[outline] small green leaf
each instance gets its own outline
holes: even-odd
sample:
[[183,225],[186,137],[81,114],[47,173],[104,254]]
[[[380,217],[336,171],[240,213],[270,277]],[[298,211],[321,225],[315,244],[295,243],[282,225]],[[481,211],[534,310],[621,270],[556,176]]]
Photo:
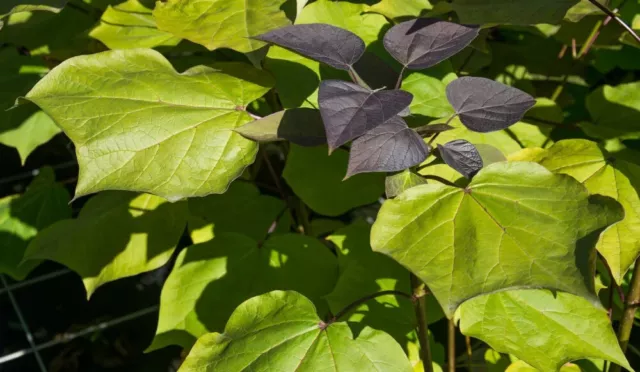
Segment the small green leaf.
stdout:
[[601,138],[606,139],[617,137],[626,138],[640,138],[640,82],[634,82],[615,86],[605,85],[600,87],[594,91],[587,97],[586,106],[593,120],[597,132],[588,132],[588,134]]
[[201,243],[211,240],[220,233],[233,232],[245,235],[259,242],[263,241],[272,225],[282,213],[286,207],[284,201],[267,195],[261,195],[257,187],[250,183],[236,180],[223,195],[211,195],[204,198],[193,198],[188,200],[189,212],[188,227],[193,243]]
[[578,0],[538,0],[534,1],[526,0],[453,0],[452,6],[460,18],[460,23],[473,24],[490,24],[494,23],[505,24],[510,24],[529,25],[541,23],[548,23],[552,24],[560,22],[571,7],[577,4]]
[[36,148],[52,139],[57,134],[61,132],[60,129],[47,114],[40,110],[36,110],[32,107],[25,106],[14,109],[16,111],[9,116],[13,119],[22,116],[22,113],[31,113],[21,123],[18,127],[0,132],[0,143],[8,146],[13,147],[17,150],[23,165],[28,157]]
[[43,168],[29,186],[24,194],[20,196],[16,195],[0,199],[0,273],[5,273],[17,280],[23,280],[32,269],[38,265],[40,261],[31,261],[23,262],[25,251],[30,241],[43,229],[60,220],[71,217],[71,209],[69,205],[69,195],[63,186],[55,182],[55,174],[51,168]]
[[170,1],[157,3],[153,15],[156,20],[159,29],[202,45],[211,50],[222,48],[230,48],[242,53],[251,52],[264,47],[265,43],[251,38],[269,31],[288,25],[290,22],[281,8],[287,0],[168,0]]
[[292,144],[283,173],[284,178],[297,196],[301,198],[311,209],[320,214],[328,216],[339,216],[356,207],[376,202],[384,191],[384,174],[378,173],[360,174],[343,181],[347,167],[348,153],[341,149],[335,150],[330,156],[326,146],[307,148]]
[[242,63],[229,63],[217,65],[217,70],[202,66],[195,67],[179,75],[160,53],[146,49],[111,51],[69,59],[55,68],[30,91],[26,98],[36,103],[59,124],[75,145],[80,169],[76,197],[99,191],[112,189],[148,192],[175,201],[183,198],[224,192],[254,159],[257,151],[257,144],[236,133],[232,129],[252,120],[243,107],[264,94],[272,85],[271,76]]
[[588,300],[568,293],[539,290],[512,290],[485,295],[474,298],[462,304],[457,315],[460,320],[460,329],[466,335],[478,338],[486,342],[494,349],[500,352],[511,353],[541,371],[558,371],[566,362],[586,358],[602,358],[632,370],[620,348],[606,311],[599,307],[595,307]]
[[3,0],[0,6],[0,19],[1,19],[14,13],[30,11],[47,11],[57,13],[65,6],[67,0]]
[[190,348],[197,338],[209,332],[222,331],[228,318],[237,306],[253,296],[274,290],[295,290],[310,298],[321,310],[327,307],[322,297],[331,291],[336,281],[337,261],[327,248],[316,239],[304,235],[286,234],[270,237],[261,247],[256,241],[238,234],[224,233],[209,242],[188,247],[180,253],[174,268],[164,285],[161,296],[159,321],[156,336],[149,350],[154,350],[174,343]]
[[170,259],[184,230],[187,214],[186,203],[170,203],[154,195],[112,191],[98,194],[87,202],[76,219],[70,219],[57,222],[38,234],[29,245],[25,254],[25,259],[46,259],[58,262],[70,268],[81,276],[89,297],[102,285],[115,280],[135,275],[161,267]]
[[387,198],[391,198],[395,197],[410,188],[427,183],[427,180],[419,175],[414,173],[409,170],[407,170],[391,175],[387,176],[385,180],[385,191]]
[[366,327],[355,340],[348,326],[340,322],[327,325],[317,316],[312,302],[296,292],[274,291],[248,300],[236,308],[229,320],[223,334],[213,333],[202,336],[193,348],[180,368],[180,372],[240,371],[245,369],[289,371],[395,371],[410,372],[412,369],[401,347],[388,334]]
[[457,78],[457,75],[454,73],[450,63],[445,61],[427,70],[419,71],[413,71],[403,78],[402,89],[412,93],[414,97],[410,107],[412,115],[421,115],[433,118],[443,118],[454,114],[454,110],[449,103],[446,97],[446,87],[449,83]]
[[514,162],[501,162],[492,164],[478,173],[466,189],[432,183],[412,188],[394,199],[385,201],[373,227],[371,239],[373,249],[389,255],[413,272],[427,284],[449,317],[464,300],[486,293],[512,288],[547,288],[571,292],[597,302],[593,287],[591,253],[587,242],[597,230],[618,221],[623,217],[621,207],[590,197],[586,189],[571,177],[556,175],[536,163]]
[[328,143],[327,142],[324,125],[319,111],[308,108],[296,108],[277,112],[263,118],[248,123],[234,130],[247,138],[257,141],[264,142],[287,140],[293,143],[303,146],[316,146]]
[[172,34],[164,31],[158,30],[156,26],[156,22],[152,15],[152,10],[146,7],[137,0],[128,0],[115,6],[109,6],[102,16],[99,24],[88,34],[92,37],[99,40],[111,49],[150,48],[163,45],[166,46],[174,46],[178,44],[181,39],[176,37]]

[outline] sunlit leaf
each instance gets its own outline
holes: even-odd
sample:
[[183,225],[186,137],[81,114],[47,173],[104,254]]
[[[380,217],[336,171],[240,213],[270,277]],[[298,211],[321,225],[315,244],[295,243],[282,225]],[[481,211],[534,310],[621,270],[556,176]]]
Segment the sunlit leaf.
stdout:
[[407,170],[391,175],[387,176],[385,180],[385,193],[387,198],[391,198],[395,197],[403,192],[408,189],[415,186],[416,186],[428,183],[423,177],[408,170]]
[[47,11],[57,13],[64,7],[68,0],[3,0],[0,4],[0,19],[1,19],[14,13],[30,11]]
[[617,137],[624,138],[640,138],[640,82],[634,82],[615,86],[605,85],[600,87],[594,91],[587,97],[586,106],[593,120],[593,123],[597,132],[591,131],[587,131],[590,135],[605,139]]
[[622,209],[610,199],[592,198],[584,187],[571,177],[556,175],[536,163],[518,162],[499,162],[491,165],[479,172],[465,189],[435,183],[414,187],[395,198],[384,203],[373,228],[371,240],[373,249],[391,256],[418,276],[427,284],[449,316],[467,299],[486,293],[513,288],[546,288],[570,292],[597,302],[593,287],[590,243],[595,243],[595,232],[623,218]]
[[248,300],[240,305],[232,314],[222,334],[212,333],[202,336],[193,348],[180,368],[180,372],[204,372],[241,370],[248,367],[259,370],[338,371],[362,370],[371,371],[380,370],[410,372],[411,367],[402,349],[388,334],[366,327],[355,340],[348,326],[344,323],[338,322],[327,325],[318,316],[312,302],[296,292],[274,291]]
[[483,160],[478,151],[474,145],[465,140],[455,140],[442,145],[438,145],[439,152],[442,158],[447,164],[467,178],[472,178],[483,166]]
[[369,9],[369,11],[381,14],[390,19],[408,18],[409,17],[413,18],[418,17],[425,11],[432,9],[433,7],[428,0],[382,0],[372,5]]
[[448,101],[446,97],[446,86],[451,82],[457,78],[449,62],[446,61],[427,70],[410,72],[403,80],[402,85],[402,89],[411,93],[414,97],[410,107],[412,115],[419,115],[426,116],[430,118],[443,118],[451,115],[455,113]]
[[299,108],[280,111],[260,119],[248,123],[234,130],[245,137],[256,141],[265,142],[284,140],[303,146],[316,146],[327,143],[326,136],[321,116],[318,110],[307,108]]
[[247,165],[253,163],[257,150],[257,144],[232,130],[252,119],[243,109],[247,104],[263,95],[272,84],[272,79],[265,73],[239,63],[218,64],[217,70],[199,65],[179,75],[164,57],[155,51],[144,49],[113,51],[71,58],[54,69],[33,88],[26,97],[38,105],[57,122],[76,146],[80,173],[75,197],[103,190],[113,189],[149,192],[172,200],[224,192],[232,181],[239,176]]

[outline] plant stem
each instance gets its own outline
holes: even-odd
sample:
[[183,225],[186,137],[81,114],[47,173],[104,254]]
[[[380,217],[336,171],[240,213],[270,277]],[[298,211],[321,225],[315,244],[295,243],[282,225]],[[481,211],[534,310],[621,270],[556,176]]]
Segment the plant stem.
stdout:
[[455,342],[456,330],[455,323],[453,319],[448,319],[448,332],[447,351],[448,359],[447,368],[448,372],[455,372],[456,368],[456,347]]
[[399,75],[398,79],[396,83],[395,88],[396,90],[401,88],[403,79],[404,72],[405,70],[405,68],[404,65],[399,74]]
[[424,372],[432,372],[432,359],[430,345],[428,335],[428,324],[426,314],[426,306],[424,284],[417,276],[411,274],[411,282],[413,293],[413,297],[415,298],[414,307],[418,324],[418,328],[417,333],[420,346],[420,355],[423,365]]
[[270,161],[269,157],[265,150],[261,149],[259,151],[262,155],[263,159],[267,166],[276,187],[281,196],[281,197],[285,203],[289,202],[288,198],[282,187],[281,188],[280,178],[273,167],[273,166]]
[[390,295],[394,295],[406,298],[412,301],[415,300],[413,296],[407,293],[401,291],[391,290],[387,290],[385,291],[377,292],[367,296],[361,298],[348,305],[340,311],[333,317],[329,323],[333,323],[341,318],[352,310],[356,308],[366,302],[381,296]]
[[470,372],[472,371],[472,363],[473,353],[471,343],[471,339],[469,336],[465,336],[465,341],[467,354],[468,362],[468,368]]
[[589,0],[591,3],[617,22],[640,44],[640,36],[628,25],[620,18],[616,14],[610,10],[605,6],[601,4],[596,0]]
[[300,198],[296,206],[296,213],[299,223],[302,228],[302,233],[306,235],[312,235],[311,226],[310,224],[308,210],[306,205]]
[[[640,303],[640,258],[636,260],[634,271],[631,282],[629,293],[626,299],[625,308],[620,323],[618,331],[618,340],[623,353],[626,352],[634,322],[635,313]],[[619,372],[621,369],[620,365],[612,364],[609,372]]]

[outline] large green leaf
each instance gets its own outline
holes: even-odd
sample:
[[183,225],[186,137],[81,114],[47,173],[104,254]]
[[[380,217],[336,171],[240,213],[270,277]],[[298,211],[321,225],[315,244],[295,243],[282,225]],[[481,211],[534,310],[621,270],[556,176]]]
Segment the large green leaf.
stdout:
[[538,0],[534,1],[528,0],[454,0],[451,5],[459,16],[462,23],[473,24],[488,24],[493,23],[529,25],[541,23],[559,23],[571,7],[578,3],[578,0]]
[[390,19],[411,18],[419,17],[422,13],[433,8],[433,7],[428,0],[382,0],[372,5],[368,10],[368,11],[381,14]]
[[513,354],[541,371],[558,371],[566,362],[586,358],[599,358],[609,360],[632,370],[620,348],[606,311],[599,307],[594,307],[588,300],[568,293],[539,290],[512,290],[485,295],[474,298],[462,304],[458,313],[461,331],[466,335],[478,338],[486,342],[494,349],[500,352]]
[[251,52],[262,47],[266,44],[251,37],[253,37],[284,26],[290,23],[285,14],[281,9],[286,0],[168,0],[170,1],[157,3],[153,15],[157,22],[159,29],[200,44],[211,50],[222,48],[229,48],[241,52]]
[[315,212],[328,216],[339,216],[356,207],[376,202],[382,195],[384,191],[384,173],[377,173],[360,174],[343,181],[346,171],[349,154],[344,150],[338,149],[328,156],[327,146],[308,148],[291,144],[283,174],[284,178],[295,193]]
[[178,44],[181,39],[168,32],[162,31],[157,29],[156,22],[152,15],[152,10],[146,7],[137,0],[128,0],[115,6],[109,6],[102,16],[99,25],[92,30],[89,35],[94,38],[99,40],[111,49],[149,48],[163,45],[166,46],[173,46]]
[[232,314],[222,334],[212,333],[202,336],[193,348],[180,368],[180,372],[201,372],[255,370],[300,371],[411,371],[411,367],[400,346],[388,334],[366,327],[355,340],[348,326],[340,322],[327,325],[317,315],[312,302],[296,292],[274,291],[248,300],[240,305]]
[[[348,79],[346,73],[338,71],[326,66],[279,47],[273,46],[269,50],[265,64],[266,68],[276,77],[276,89],[284,108],[309,107],[317,107],[317,97],[319,81],[323,79],[335,78]],[[324,23],[346,29],[358,35],[368,46],[379,39],[379,35],[384,26],[388,24],[384,16],[372,13],[362,14],[368,8],[363,4],[355,4],[343,1],[318,0],[304,7],[296,20],[295,24]]]
[[596,243],[592,233],[622,218],[622,209],[617,205],[590,197],[586,189],[571,177],[554,174],[536,163],[520,162],[499,162],[482,169],[465,189],[432,183],[411,188],[395,199],[384,202],[373,228],[371,239],[373,249],[389,255],[413,272],[427,284],[449,317],[464,300],[486,293],[512,288],[546,288],[565,291],[583,296],[597,302],[593,286],[592,252],[588,243]]
[[14,13],[29,11],[47,11],[57,13],[63,8],[67,1],[68,0],[3,0],[0,4],[0,19],[5,17]]
[[587,131],[590,135],[605,139],[617,137],[626,138],[640,138],[640,82],[635,82],[614,86],[605,85],[598,88],[587,97],[586,105],[592,117],[595,131]]
[[[620,285],[626,272],[640,255],[640,198],[638,194],[640,187],[640,166],[622,159],[618,158],[602,149],[594,142],[578,139],[560,141],[546,151],[528,151],[528,157],[523,150],[523,155],[520,159],[538,162],[553,172],[567,174],[575,178],[587,188],[590,193],[604,195],[615,199],[624,207],[625,217],[621,222],[613,225],[603,232],[596,247],[606,260],[616,282]],[[636,158],[640,157],[640,153],[636,153]]]
[[75,145],[80,169],[76,197],[98,191],[111,189],[141,191],[159,195],[173,201],[188,197],[224,192],[232,181],[239,176],[247,165],[253,163],[258,145],[236,133],[232,129],[252,120],[243,107],[264,94],[272,84],[272,79],[263,72],[241,63],[218,64],[217,69],[201,66],[195,67],[179,75],[160,53],[146,49],[111,51],[69,59],[54,69],[31,90],[26,97],[40,106],[59,124]]
[[128,192],[113,191],[100,193],[87,202],[76,219],[59,221],[38,234],[29,245],[25,254],[26,259],[46,259],[58,262],[70,268],[81,276],[89,298],[99,286],[118,279],[135,275],[161,267],[169,260],[185,228],[187,213],[186,202],[170,203],[159,197],[148,194],[136,194]]
[[6,197],[0,200],[0,273],[8,274],[17,280],[24,279],[29,272],[38,265],[40,261],[29,261],[22,263],[26,248],[31,240],[43,229],[60,220],[71,217],[71,209],[69,205],[69,194],[63,186],[55,182],[55,174],[51,168],[43,168],[29,186],[24,194]]
[[261,195],[257,187],[250,183],[236,180],[223,195],[211,195],[204,198],[189,199],[189,230],[193,243],[200,243],[209,241],[222,232],[233,232],[246,235],[259,242],[264,239],[273,223],[286,207],[285,201],[266,195]]
[[158,326],[151,350],[174,344],[190,347],[202,335],[209,332],[222,331],[225,323],[236,307],[251,297],[274,290],[295,290],[310,298],[318,307],[326,309],[322,296],[330,292],[334,285],[337,274],[337,261],[327,248],[314,238],[301,235],[288,234],[273,236],[262,244],[240,234],[224,233],[216,236],[212,241],[189,247],[181,252],[174,269],[163,286]]

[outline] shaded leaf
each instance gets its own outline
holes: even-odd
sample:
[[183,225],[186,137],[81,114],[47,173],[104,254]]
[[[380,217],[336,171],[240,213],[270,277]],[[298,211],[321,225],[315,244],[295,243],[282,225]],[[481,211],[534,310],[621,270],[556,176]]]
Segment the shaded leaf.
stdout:
[[438,150],[444,162],[470,180],[483,166],[483,160],[478,151],[474,145],[465,140],[455,140],[442,145],[438,145]]
[[254,51],[263,47],[264,43],[251,37],[259,35],[271,30],[288,25],[290,22],[281,8],[287,0],[168,0],[170,1],[157,3],[153,13],[159,29],[173,34],[178,37],[186,39],[202,45],[211,50],[222,48],[229,48],[244,53]]
[[481,158],[484,167],[497,162],[506,161],[507,159],[503,153],[498,149],[492,145],[484,144],[478,144],[474,145],[477,151]]
[[358,61],[365,51],[365,45],[363,40],[355,34],[347,30],[327,24],[315,23],[317,24],[298,24],[277,29],[255,37],[259,40],[277,45],[290,50],[317,61],[322,62],[337,69],[348,70]]
[[412,98],[410,93],[399,90],[385,90],[373,91],[355,84],[338,80],[325,80],[320,83],[319,96],[319,104],[330,151],[334,150],[345,143],[362,135],[368,131],[381,125],[403,111],[410,105]]
[[310,300],[295,292],[274,291],[248,300],[240,305],[232,314],[222,334],[212,333],[202,336],[193,348],[180,368],[180,372],[195,372],[232,371],[241,370],[247,366],[258,370],[305,371],[378,370],[411,372],[411,367],[401,347],[386,333],[369,328],[365,328],[355,341],[348,326],[344,323],[338,322],[326,326],[316,314],[316,310]]
[[236,307],[251,297],[274,290],[294,290],[302,293],[322,309],[327,307],[322,297],[331,291],[336,281],[337,260],[324,245],[314,238],[302,235],[288,234],[273,236],[261,245],[249,238],[238,234],[222,233],[209,242],[188,247],[180,253],[174,268],[163,287],[161,295],[159,321],[155,338],[149,350],[154,350],[172,344],[177,344],[187,348],[191,347],[197,338],[209,332],[222,331],[225,323]]
[[423,280],[434,294],[449,317],[464,300],[486,293],[513,288],[546,288],[567,291],[597,302],[593,287],[593,274],[591,240],[597,239],[596,231],[622,219],[622,210],[615,202],[589,197],[588,191],[573,178],[554,174],[536,163],[516,162],[495,163],[480,171],[465,189],[434,183],[411,188],[396,198],[385,201],[373,227],[371,239],[373,249],[391,256]]
[[115,6],[109,6],[101,17],[99,25],[92,29],[89,35],[103,43],[111,49],[150,48],[162,45],[171,46],[177,45],[181,39],[168,32],[162,31],[157,29],[156,22],[152,15],[152,10],[146,7],[137,0],[128,0]]
[[479,132],[490,132],[504,129],[521,120],[526,112],[535,105],[535,99],[528,94],[517,89],[486,78],[468,77],[463,77],[455,80],[448,85],[446,90],[447,98],[458,114],[462,123],[470,129]]
[[32,107],[17,107],[16,112],[6,116],[16,119],[26,112],[32,113],[23,120],[18,127],[7,130],[0,133],[0,143],[8,146],[13,147],[17,150],[23,165],[28,157],[36,148],[52,139],[57,134],[62,131],[45,112],[36,110]]
[[431,18],[419,18],[413,20],[400,23],[391,28],[385,35],[383,42],[387,51],[406,68],[416,70],[429,68],[441,62],[458,53],[468,45],[478,36],[479,30],[478,26],[467,26]]
[[60,220],[71,217],[71,209],[68,204],[70,198],[65,188],[61,185],[55,182],[55,174],[51,168],[42,168],[36,177],[31,183],[24,194],[5,197],[0,200],[0,273],[7,274],[17,280],[22,280],[41,262],[31,261],[23,262],[25,251],[30,241],[41,231],[50,225]]
[[587,130],[587,134],[599,138],[607,139],[616,137],[625,138],[640,138],[640,82],[634,82],[615,86],[605,85],[600,87],[587,96],[586,106],[593,120],[594,130]]
[[414,173],[409,170],[405,170],[396,174],[390,175],[386,177],[385,182],[385,193],[387,198],[391,198],[395,197],[410,188],[428,183],[426,182],[428,181],[419,175]]
[[439,124],[430,124],[416,128],[415,127],[416,132],[424,137],[429,137],[435,134],[445,132],[456,128],[446,124],[441,123]]
[[343,181],[347,169],[348,153],[341,149],[335,150],[331,156],[327,155],[326,147],[305,148],[296,145],[292,145],[288,154],[283,176],[296,195],[315,212],[328,216],[339,216],[356,207],[376,202],[384,192],[384,174],[360,174]]
[[568,293],[539,290],[510,290],[476,297],[462,304],[458,313],[461,331],[466,335],[478,338],[486,342],[494,349],[500,352],[513,354],[527,363],[542,371],[558,371],[566,362],[586,358],[600,358],[609,360],[631,370],[627,361],[619,346],[605,310],[600,307],[596,307],[586,299]]
[[25,254],[25,259],[47,259],[63,264],[81,276],[89,298],[103,284],[119,279],[132,276],[161,267],[169,261],[184,230],[187,216],[186,203],[172,203],[153,195],[113,191],[101,193],[92,198],[85,204],[77,218],[59,221],[38,234],[29,245]]
[[430,152],[429,147],[413,129],[409,128],[402,118],[396,116],[379,126],[367,132],[353,142],[350,151],[349,163],[346,178],[359,173],[376,172],[395,172],[410,168],[424,161]]
[[526,0],[454,0],[451,5],[458,15],[462,23],[477,24],[489,24],[493,23],[506,24],[515,24],[528,25],[542,23],[559,23],[571,7],[578,3],[578,0],[538,0],[534,1]]
[[247,104],[263,95],[272,84],[272,79],[265,73],[240,63],[218,64],[216,70],[202,66],[195,67],[179,75],[161,54],[147,49],[112,51],[72,58],[57,66],[30,91],[26,98],[36,103],[59,124],[75,145],[80,169],[76,197],[103,190],[113,189],[149,192],[174,201],[187,197],[225,192],[230,183],[241,174],[245,167],[253,162],[257,151],[257,144],[232,130],[252,119],[242,110]]
[[321,116],[318,110],[307,108],[298,108],[280,111],[265,117],[248,123],[240,127],[235,129],[235,131],[252,140],[263,142],[268,142],[282,140],[287,140],[298,145],[310,147],[325,144],[327,142],[324,128]]
[[249,182],[235,181],[223,195],[212,195],[202,198],[192,198],[188,200],[189,209],[188,228],[193,243],[201,243],[211,240],[220,233],[231,232],[245,235],[259,242],[263,241],[267,235],[269,230],[286,207],[285,202],[272,196],[262,195],[257,187]]

